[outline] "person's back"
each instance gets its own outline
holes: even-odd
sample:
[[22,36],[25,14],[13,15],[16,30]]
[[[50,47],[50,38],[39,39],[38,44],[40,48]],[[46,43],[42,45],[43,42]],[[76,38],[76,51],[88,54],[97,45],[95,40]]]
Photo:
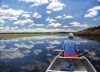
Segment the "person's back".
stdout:
[[68,37],[68,40],[65,40],[63,44],[62,48],[64,48],[64,57],[77,57],[78,55],[76,53],[77,44],[76,43],[73,39],[73,34],[71,32]]

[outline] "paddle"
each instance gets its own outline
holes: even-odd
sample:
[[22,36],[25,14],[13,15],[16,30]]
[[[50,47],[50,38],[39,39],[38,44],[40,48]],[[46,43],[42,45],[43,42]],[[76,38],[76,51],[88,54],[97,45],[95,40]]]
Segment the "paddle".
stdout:
[[[79,58],[80,57],[87,54],[89,52],[95,50],[95,48],[91,48],[90,50],[84,51],[83,52],[79,50],[76,52],[79,54]],[[61,51],[65,51],[61,49],[56,49],[51,51],[59,51],[57,52]]]
[[81,52],[83,51],[79,51],[80,53],[79,52],[79,57],[85,55],[89,52],[95,50],[95,48],[92,48],[89,50]]
[[[96,52],[94,51],[98,51],[98,48],[93,48],[91,49],[84,52],[83,51],[83,55],[84,55],[88,58],[94,60],[100,60],[100,57],[96,56]],[[81,56],[81,55],[80,54],[80,56]]]

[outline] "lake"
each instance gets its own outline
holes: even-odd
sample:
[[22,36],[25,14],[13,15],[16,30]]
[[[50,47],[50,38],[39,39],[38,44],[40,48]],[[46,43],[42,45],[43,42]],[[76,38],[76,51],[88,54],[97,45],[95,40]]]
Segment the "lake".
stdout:
[[[8,39],[5,39],[7,40],[1,39],[0,42],[0,72],[45,72],[46,68],[48,67],[50,63],[53,59],[59,52],[52,51],[55,49],[61,49],[63,41],[68,38],[67,37],[66,35],[56,34],[58,35],[39,36],[27,37],[22,37],[11,39],[12,38]],[[100,72],[100,42],[95,40],[91,40],[87,38],[75,37],[74,40],[77,41],[78,47],[81,50],[89,50],[93,48],[95,48],[95,50],[91,51],[89,54],[89,59],[94,66],[98,71],[99,72]]]

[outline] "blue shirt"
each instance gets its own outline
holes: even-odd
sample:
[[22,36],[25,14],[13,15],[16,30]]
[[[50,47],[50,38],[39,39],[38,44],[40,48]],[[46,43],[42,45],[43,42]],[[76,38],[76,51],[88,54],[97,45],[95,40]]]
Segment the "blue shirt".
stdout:
[[70,40],[65,40],[63,44],[62,48],[64,48],[64,54],[76,54],[75,48],[76,50],[77,46],[77,45],[75,41],[68,39]]

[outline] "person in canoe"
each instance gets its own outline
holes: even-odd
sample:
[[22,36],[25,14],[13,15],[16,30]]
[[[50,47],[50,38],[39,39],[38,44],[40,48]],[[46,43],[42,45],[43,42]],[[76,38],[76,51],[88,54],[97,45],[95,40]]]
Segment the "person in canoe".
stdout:
[[64,50],[64,57],[78,57],[78,54],[76,54],[76,49],[78,51],[77,47],[77,43],[73,40],[74,36],[74,34],[73,33],[69,33],[68,36],[68,40],[64,40],[63,46],[62,47]]

